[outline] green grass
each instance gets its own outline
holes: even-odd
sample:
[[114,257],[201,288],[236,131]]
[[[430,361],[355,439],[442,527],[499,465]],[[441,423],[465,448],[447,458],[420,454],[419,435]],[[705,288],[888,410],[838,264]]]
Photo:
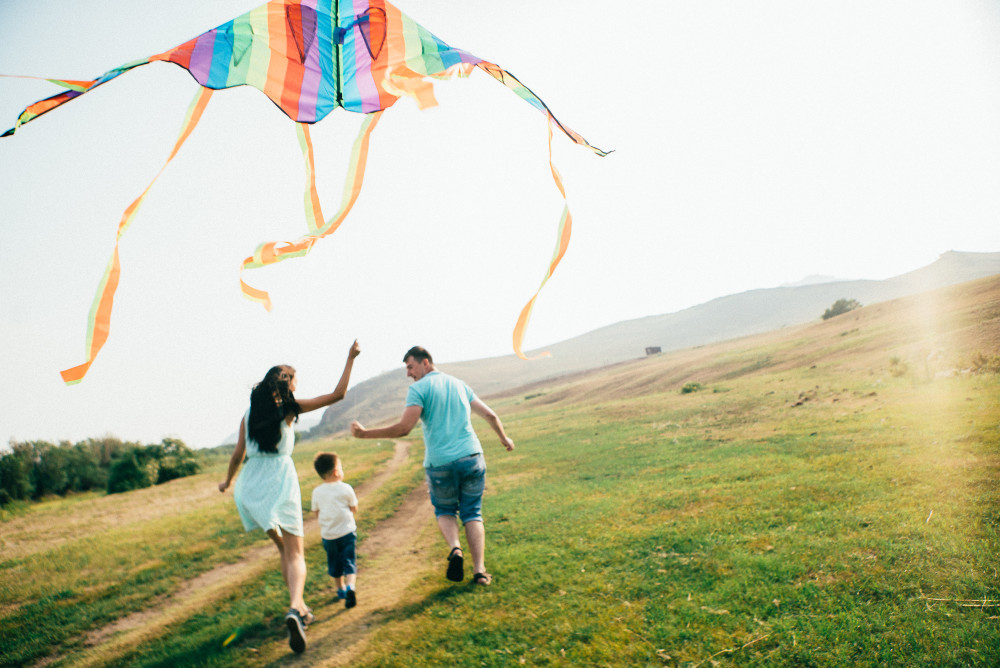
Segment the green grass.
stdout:
[[[244,533],[229,494],[213,505],[179,505],[175,511],[148,523],[128,522],[115,530],[85,534],[53,548],[14,559],[0,559],[0,598],[4,603],[0,626],[4,632],[0,638],[0,663],[18,664],[41,659],[55,648],[68,655],[83,648],[85,632],[155,604],[158,598],[174,592],[183,582],[221,564],[237,562],[248,547],[267,540],[262,532]],[[374,443],[351,448],[352,482],[359,484],[371,476],[376,465],[391,456],[391,448]],[[66,513],[73,513],[73,504],[86,502],[69,498],[36,505],[25,510],[38,520],[38,531],[44,532],[45,524]],[[330,442],[302,446],[296,456],[305,504],[312,487],[319,482],[311,465],[314,453]],[[266,579],[260,592],[278,607],[287,605],[287,591]],[[213,487],[224,477],[225,465],[221,464],[214,470],[198,475],[193,483]],[[392,513],[392,504],[384,503],[382,513]],[[277,584],[282,582],[276,568]]]
[[[931,666],[1000,666],[1000,378],[995,374],[936,377],[923,371],[893,376],[889,360],[899,352],[862,320],[858,330],[827,326],[826,338],[788,335],[744,348],[699,349],[677,364],[669,354],[493,402],[518,448],[504,453],[484,423],[477,421],[490,466],[485,511],[492,588],[445,583],[438,562],[417,577],[398,605],[379,612],[366,650],[351,662],[359,666]],[[264,536],[243,532],[230,495],[187,504],[142,523],[131,516],[162,491],[141,490],[115,499],[72,497],[19,509],[0,524],[7,551],[0,554],[0,664],[31,664],[56,651],[55,665],[72,665],[88,634],[133,611],[152,608],[191,577],[239,557]],[[108,654],[102,663],[123,666],[239,666],[271,663],[282,637],[287,593],[276,567],[218,600],[156,630],[151,638]],[[317,481],[310,464],[317,450],[334,448],[344,455],[350,483],[362,484],[392,455],[387,443],[341,441],[300,444],[295,456],[306,500]],[[404,497],[422,482],[420,435],[413,433],[414,447],[405,465],[363,504],[358,531],[362,539],[398,510]],[[320,542],[307,539],[307,597],[330,591]],[[31,553],[13,553],[27,526],[60,539]],[[101,530],[69,532],[59,522],[68,515],[88,516],[97,508]],[[226,465],[222,462],[192,484],[215,486]],[[909,360],[927,356],[907,339]],[[444,551],[438,537],[428,532],[434,550]],[[687,383],[699,383],[700,391],[681,393]],[[119,524],[107,524],[111,512],[123,514]]]
[[[126,652],[108,665],[127,666],[174,666],[178,665],[245,666],[248,660],[246,653],[235,649],[254,648],[284,637],[284,615],[287,610],[288,593],[277,567],[278,559],[275,552],[273,568],[267,569],[261,579],[250,582],[217,603],[213,610],[192,616],[149,643]],[[419,465],[418,452],[412,451],[406,463],[378,490],[366,499],[358,517],[358,537],[362,544],[367,533],[397,510],[404,496],[422,479],[423,472]],[[304,445],[296,459],[311,463],[313,454],[320,449],[335,449],[349,462],[350,483],[358,486],[375,472],[369,466],[372,453],[381,461],[391,452],[391,442],[326,442],[323,448],[311,443]],[[326,554],[320,542],[312,536],[307,539],[306,557],[308,573],[306,598],[329,598],[332,591],[326,571]],[[313,472],[312,477],[301,477],[304,503],[308,507],[311,488],[320,483]],[[223,644],[233,633],[232,650]],[[364,554],[359,556],[359,566],[364,568]],[[365,468],[356,470],[359,464]]]
[[730,383],[726,394],[662,395],[517,415],[509,429],[520,437],[516,454],[490,453],[495,488],[488,498],[490,562],[497,584],[488,591],[457,592],[434,577],[421,582],[421,604],[398,612],[393,623],[379,632],[363,665],[529,665],[694,665],[712,658],[738,665],[995,665],[1000,659],[999,608],[963,608],[956,599],[1000,600],[996,568],[998,549],[998,494],[995,483],[1000,466],[1000,390],[995,378],[945,381],[958,402],[942,403],[939,384],[882,386],[875,402],[864,385],[794,408],[785,393],[769,392],[781,379],[767,376]]

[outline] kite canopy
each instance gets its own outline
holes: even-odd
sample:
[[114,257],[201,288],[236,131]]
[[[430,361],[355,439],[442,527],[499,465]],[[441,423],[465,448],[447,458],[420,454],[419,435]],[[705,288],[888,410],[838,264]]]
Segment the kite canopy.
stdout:
[[[136,67],[157,61],[172,62],[188,70],[201,86],[187,116],[168,164],[197,124],[213,90],[249,85],[261,91],[296,123],[309,179],[305,198],[308,233],[295,242],[266,242],[242,263],[244,270],[307,254],[317,240],[335,231],[352,207],[361,189],[370,135],[383,111],[405,95],[413,98],[421,109],[435,105],[431,79],[467,76],[476,68],[484,70],[542,113],[549,121],[550,166],[552,125],[574,141],[602,156],[607,154],[558,121],[541,99],[505,70],[466,51],[451,47],[387,2],[376,0],[274,0],[162,53],[117,67],[90,81],[48,79],[68,90],[28,106],[4,136],[12,135],[21,126]],[[338,107],[367,115],[352,152],[341,210],[324,222],[315,185],[312,146],[307,125],[320,121]],[[109,333],[111,307],[119,276],[118,241],[92,307],[85,363],[61,373],[68,384],[81,381]],[[568,245],[571,221],[567,207],[561,218],[556,249],[542,285],[550,276]],[[537,292],[522,311],[514,331],[514,350],[522,359],[521,341]],[[119,225],[118,238],[124,233],[153,182],[126,210]],[[268,295],[240,281],[244,295],[270,308]],[[566,199],[558,171],[552,166],[553,179]]]

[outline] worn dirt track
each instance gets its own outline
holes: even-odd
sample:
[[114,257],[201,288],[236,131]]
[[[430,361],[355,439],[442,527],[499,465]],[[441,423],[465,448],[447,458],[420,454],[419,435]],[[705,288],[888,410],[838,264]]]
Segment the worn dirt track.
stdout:
[[[258,648],[233,647],[234,651],[248,651],[247,662],[258,663],[293,661],[300,665],[342,665],[352,659],[363,648],[372,629],[384,615],[383,611],[397,603],[411,580],[430,566],[425,554],[428,530],[433,529],[433,515],[425,487],[421,485],[409,493],[398,511],[390,518],[379,523],[359,546],[358,607],[346,611],[332,586],[305,593],[318,619],[308,630],[308,651],[302,655],[291,655],[284,635]],[[240,562],[220,565],[187,581],[174,592],[145,610],[133,613],[88,633],[85,644],[88,649],[72,657],[72,664],[78,666],[100,665],[110,656],[118,656],[129,647],[161,635],[163,627],[180,622],[224,597],[242,584],[277,566],[278,558],[274,545],[269,541],[247,550]],[[409,442],[395,441],[393,458],[376,475],[355,489],[360,502],[382,486],[405,462],[410,450]],[[309,516],[305,521],[306,536],[317,533],[315,517]],[[35,665],[43,666],[67,657],[58,655],[47,657]]]

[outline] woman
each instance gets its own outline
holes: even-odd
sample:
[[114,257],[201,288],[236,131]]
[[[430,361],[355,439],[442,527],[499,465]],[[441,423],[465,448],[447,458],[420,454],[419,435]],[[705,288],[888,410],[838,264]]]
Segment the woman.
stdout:
[[281,571],[289,590],[290,609],[285,618],[291,649],[297,653],[305,650],[305,626],[314,619],[303,599],[306,570],[303,543],[303,523],[301,494],[296,471],[291,455],[294,445],[294,431],[292,424],[300,414],[328,406],[344,398],[355,358],[361,353],[356,339],[350,349],[340,381],[333,392],[310,399],[296,400],[293,394],[296,388],[295,369],[284,365],[272,367],[251,392],[250,406],[240,424],[238,441],[230,461],[226,480],[218,484],[221,493],[228,489],[246,454],[246,462],[234,488],[234,496],[239,513],[246,530],[263,529],[276,545],[281,556]]

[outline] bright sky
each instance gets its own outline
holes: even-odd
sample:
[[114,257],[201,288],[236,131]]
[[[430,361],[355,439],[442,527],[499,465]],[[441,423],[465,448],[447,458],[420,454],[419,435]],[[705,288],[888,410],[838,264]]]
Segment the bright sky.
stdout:
[[[436,85],[439,107],[421,112],[405,99],[387,112],[372,137],[364,191],[346,223],[305,257],[246,274],[248,282],[272,293],[273,312],[241,298],[239,264],[260,241],[296,238],[306,231],[302,200],[305,177],[293,123],[256,89],[218,91],[198,128],[154,187],[120,247],[122,271],[109,340],[83,383],[66,388],[57,372],[83,362],[86,318],[123,210],[161,169],[198,84],[180,67],[160,62],[132,71],[0,140],[0,406],[0,439],[75,441],[108,433],[148,443],[173,435],[196,447],[216,445],[236,429],[252,387],[275,362],[297,366],[300,397],[330,391],[355,336],[363,343],[354,382],[400,366],[400,355],[413,344],[425,345],[443,362],[510,354],[512,325],[543,277],[552,252],[562,202],[548,172],[543,116],[483,73]],[[613,155],[602,159],[556,135],[553,143],[575,221],[570,249],[536,304],[525,347],[537,348],[625,319],[672,312],[724,295],[796,281],[809,274],[878,280],[925,266],[946,250],[1000,251],[1000,4],[986,0],[925,1],[663,0],[618,5],[590,0],[398,0],[400,8],[445,41],[509,69],[540,96],[561,120]],[[88,80],[116,66],[171,48],[256,6],[255,0],[177,0],[155,3],[118,0],[0,0],[0,73]],[[339,110],[313,128],[321,195],[328,216],[338,208],[348,152],[362,117]],[[60,90],[45,82],[0,78],[0,130],[12,126],[23,107]]]

